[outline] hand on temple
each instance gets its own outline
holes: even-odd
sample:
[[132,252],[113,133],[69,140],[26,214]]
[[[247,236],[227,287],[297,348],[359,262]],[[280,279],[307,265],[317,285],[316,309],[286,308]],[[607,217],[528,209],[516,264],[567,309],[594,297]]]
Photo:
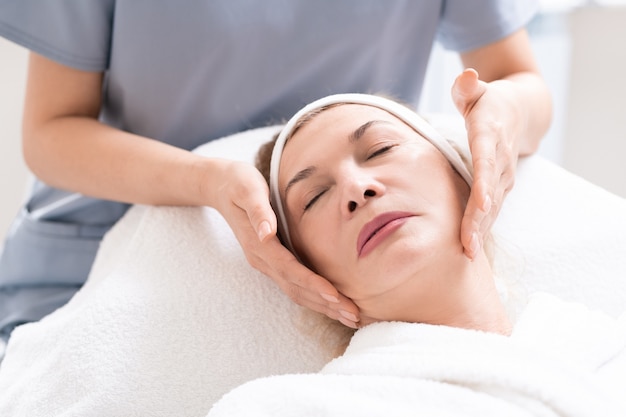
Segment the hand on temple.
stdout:
[[473,184],[466,210],[461,224],[461,239],[467,256],[472,259],[480,249],[498,214],[505,196],[513,187],[519,152],[519,136],[521,131],[522,121],[514,104],[502,91],[480,80],[476,71],[472,69],[466,69],[456,79],[452,88],[452,99],[465,121],[474,170]]
[[355,329],[359,323],[359,310],[352,301],[339,293],[332,284],[300,263],[291,252],[282,245],[276,234],[277,220],[269,202],[269,190],[266,182],[258,170],[249,164],[234,161],[228,163],[216,194],[216,207],[229,224],[243,249],[249,263],[256,269],[273,279],[281,289],[285,293],[296,303],[323,314]]

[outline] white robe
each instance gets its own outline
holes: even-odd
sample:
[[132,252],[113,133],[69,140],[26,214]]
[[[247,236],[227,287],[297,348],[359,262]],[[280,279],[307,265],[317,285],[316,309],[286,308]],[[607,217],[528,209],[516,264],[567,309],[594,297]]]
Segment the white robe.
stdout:
[[547,294],[536,294],[519,318],[510,337],[478,331],[441,326],[394,322],[378,323],[367,326],[356,333],[344,355],[328,363],[319,374],[297,374],[268,377],[249,382],[226,394],[211,410],[209,417],[266,416],[488,416],[564,416],[595,417],[626,416],[626,401],[622,398],[626,388],[626,314],[616,319],[574,303],[567,303]]

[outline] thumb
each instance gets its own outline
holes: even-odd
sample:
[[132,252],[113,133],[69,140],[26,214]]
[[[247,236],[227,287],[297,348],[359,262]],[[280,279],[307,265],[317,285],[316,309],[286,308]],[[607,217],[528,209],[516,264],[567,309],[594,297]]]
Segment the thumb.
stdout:
[[459,75],[455,79],[451,92],[453,101],[459,112],[465,117],[470,112],[474,105],[487,89],[485,83],[480,81],[478,77],[478,72],[472,68],[467,68]]
[[247,216],[260,241],[264,241],[268,236],[276,234],[277,226],[277,221],[276,216],[271,206],[267,195],[260,196],[256,193],[250,196],[252,200],[246,209]]

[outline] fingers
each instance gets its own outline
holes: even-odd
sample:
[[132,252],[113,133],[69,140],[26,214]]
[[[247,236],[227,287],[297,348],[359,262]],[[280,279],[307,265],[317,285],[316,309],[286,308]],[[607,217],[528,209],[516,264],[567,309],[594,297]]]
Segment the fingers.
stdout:
[[454,81],[452,89],[452,99],[459,112],[465,117],[472,109],[474,105],[486,91],[486,84],[480,81],[479,82],[478,74],[475,69],[469,68],[463,71]]
[[288,297],[297,304],[323,314],[352,328],[357,328],[359,320],[359,309],[350,299],[339,293],[335,287],[326,279],[316,274],[298,261],[293,254],[282,245],[277,236],[273,236],[261,243],[256,239],[239,239],[250,264],[255,268],[271,278]]
[[263,242],[270,236],[276,235],[277,225],[277,220],[275,214],[270,205],[268,199],[262,200],[257,204],[254,205],[246,211],[250,223],[255,229],[259,241]]
[[340,322],[347,327],[351,328],[356,329],[361,326],[361,321],[356,314],[346,309],[342,308],[338,308],[337,305],[332,304],[316,303],[314,301],[310,301],[310,302],[306,307],[314,311],[318,312],[327,316],[332,319]]
[[246,212],[250,224],[256,233],[259,241],[265,241],[268,237],[276,234],[277,228],[277,221],[275,213],[272,208],[269,201],[269,190],[263,178],[255,178],[261,181],[255,181],[259,184],[254,184],[254,180],[250,182],[249,186],[245,188],[235,204]]
[[516,115],[515,108],[498,89],[494,89],[488,84],[480,80],[476,71],[472,69],[466,69],[456,78],[452,88],[452,99],[465,120],[474,170],[474,175],[472,188],[461,226],[461,240],[465,254],[473,260],[481,250],[485,238],[498,215],[503,200],[513,185],[518,154],[517,149],[519,129],[519,119]]
[[477,255],[482,247],[481,227],[485,216],[483,196],[485,192],[486,185],[482,182],[474,182],[462,221],[461,226],[461,239],[466,256],[470,259],[474,259]]
[[[492,139],[486,139],[476,138],[473,143],[472,150],[474,169],[474,179],[471,192],[461,226],[461,238],[466,254],[470,259],[474,259],[483,246],[485,238],[496,219],[506,194],[510,191],[514,184],[515,166],[515,161],[511,152],[503,150],[502,142],[496,142]],[[484,137],[497,136],[497,132],[491,132],[481,135]]]
[[359,321],[359,311],[357,306],[348,298],[343,295],[326,279],[316,274],[298,261],[288,250],[281,245],[277,238],[262,244],[275,247],[271,248],[281,253],[276,263],[272,262],[274,279],[282,290],[295,302],[300,305],[326,315],[333,319],[338,320],[348,327],[356,328]]
[[228,192],[221,196],[225,202],[219,205],[220,211],[232,229],[243,250],[248,262],[255,268],[271,278],[296,303],[340,321],[347,326],[356,328],[359,318],[359,310],[351,300],[339,293],[335,287],[326,279],[316,274],[298,261],[293,254],[282,245],[276,235],[277,220],[269,202],[269,190],[261,174],[255,168],[242,164],[234,164],[230,170],[231,180],[227,188]]

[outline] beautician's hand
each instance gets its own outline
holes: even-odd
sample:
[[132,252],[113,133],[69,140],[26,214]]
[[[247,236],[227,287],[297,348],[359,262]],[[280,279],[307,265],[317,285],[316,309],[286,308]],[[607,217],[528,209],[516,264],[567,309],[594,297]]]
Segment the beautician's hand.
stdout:
[[478,73],[472,69],[466,69],[456,79],[452,88],[452,98],[458,110],[464,117],[474,169],[474,176],[471,193],[461,226],[461,239],[467,256],[473,259],[483,245],[484,239],[496,219],[505,196],[513,187],[519,151],[518,147],[521,117],[512,102],[506,99],[506,95],[499,92],[497,88],[478,79]]
[[280,242],[276,234],[277,228],[276,216],[269,203],[269,189],[261,173],[253,166],[245,163],[233,161],[223,161],[222,177],[215,191],[215,207],[226,219],[243,249],[248,261],[254,268],[271,277],[290,298],[298,304],[326,315],[350,327],[356,328],[358,324],[359,310],[352,301],[339,293],[330,282],[305,267]]

